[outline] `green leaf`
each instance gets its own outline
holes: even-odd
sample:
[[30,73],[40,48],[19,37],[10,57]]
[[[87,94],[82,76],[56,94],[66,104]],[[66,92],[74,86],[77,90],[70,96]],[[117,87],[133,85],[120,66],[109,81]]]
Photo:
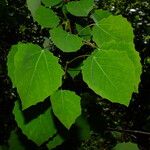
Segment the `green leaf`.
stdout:
[[25,134],[28,138],[29,139],[33,141],[38,145],[40,145],[42,144],[55,134],[57,133],[56,128],[53,119],[53,117],[51,109],[48,109],[42,114],[36,118],[32,120],[28,123],[25,122],[25,119],[23,114],[20,108],[19,102],[17,101],[14,108],[13,113],[15,115],[15,119],[20,129],[21,127],[23,134]]
[[54,6],[60,3],[61,2],[63,1],[61,0],[42,0],[42,2],[45,6],[50,7]]
[[90,132],[91,132],[89,123],[88,122],[84,116],[82,115],[78,117],[75,124],[78,128],[77,131],[78,139],[82,141],[83,140],[87,140],[90,136]]
[[79,68],[69,68],[67,71],[70,75],[73,79],[74,78],[80,73],[81,69]]
[[59,21],[60,21],[58,17],[52,10],[53,9],[42,7],[44,6],[41,6],[36,10],[34,19],[43,27],[48,28],[52,28],[56,27],[59,23]]
[[84,61],[84,64],[82,68],[83,79],[94,92],[100,95],[104,98],[106,98],[112,101],[113,102],[117,102],[123,104],[128,105],[129,101],[131,98],[132,93],[134,90],[135,73],[135,69],[133,64],[131,60],[129,58],[126,52],[122,52],[113,50],[106,51],[108,50],[97,50],[97,51]]
[[53,139],[53,140],[48,142],[47,146],[49,150],[51,150],[57,146],[61,145],[64,141],[64,138],[59,134],[57,134]]
[[0,150],[8,150],[8,147],[5,145],[0,145]]
[[38,6],[41,6],[41,0],[27,0],[27,4],[28,8],[30,11],[33,17],[35,16],[35,14],[36,10],[40,7]]
[[68,68],[67,71],[70,75],[73,79],[74,78],[81,72],[81,68],[82,64],[80,64],[80,65],[74,68]]
[[130,142],[126,143],[120,143],[116,145],[113,149],[114,150],[139,150],[138,146],[136,145],[138,144],[134,144]]
[[67,10],[73,15],[75,16],[79,16],[86,17],[93,8],[94,4],[94,0],[79,0],[81,1],[76,1],[70,2],[65,6],[67,6]]
[[119,41],[126,42],[133,42],[133,40],[134,36],[132,27],[130,23],[126,19],[119,15],[120,16],[110,16],[101,20],[98,24],[94,25],[92,33],[93,37],[93,39],[99,47],[101,47],[103,43],[112,41],[113,40],[117,42]]
[[82,25],[76,24],[76,28],[78,32],[78,35],[85,40],[91,40],[91,30],[89,26],[84,27],[80,26]]
[[15,79],[14,72],[15,68],[14,61],[14,57],[18,49],[17,45],[13,45],[11,48],[9,53],[7,57],[7,61],[8,75],[10,77],[13,84],[13,87],[15,87]]
[[133,92],[138,92],[138,86],[140,82],[140,78],[142,71],[142,66],[140,62],[141,58],[140,60],[139,53],[135,50],[134,45],[133,43],[119,42],[111,41],[113,42],[105,43],[103,44],[101,48],[101,49],[108,50],[114,49],[115,50],[127,52],[128,56],[133,63],[135,70],[135,91]]
[[63,30],[62,28],[58,27],[59,28],[55,28],[50,31],[51,36],[52,40],[56,46],[64,52],[74,52],[78,50],[79,50],[82,45],[82,38],[81,38],[76,35],[70,33]]
[[44,49],[43,50],[37,45],[32,44],[28,43],[30,44],[19,44],[18,46],[18,50],[15,56],[15,82],[17,89],[18,92],[21,98],[23,109],[25,109],[39,102],[43,101],[46,97],[50,96],[53,92],[55,92],[62,83],[62,78],[63,72],[60,65],[58,63],[58,58],[54,56],[48,50]]
[[112,14],[109,12],[104,10],[98,9],[96,10],[95,10],[93,14],[92,13],[91,17],[94,21],[96,24],[104,18],[106,18],[110,16]]
[[58,90],[60,91],[56,91],[51,97],[52,108],[54,113],[60,121],[65,127],[69,129],[71,126],[75,121],[77,117],[81,114],[80,97],[78,96],[73,92],[65,90]]
[[16,131],[12,131],[10,137],[8,141],[9,149],[10,150],[25,150],[26,148],[25,147],[21,142],[18,135],[17,135]]

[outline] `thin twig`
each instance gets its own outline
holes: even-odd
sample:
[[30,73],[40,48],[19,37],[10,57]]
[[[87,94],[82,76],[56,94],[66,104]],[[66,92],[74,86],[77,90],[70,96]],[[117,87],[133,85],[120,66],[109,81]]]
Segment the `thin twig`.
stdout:
[[67,61],[64,69],[65,70],[64,79],[66,78],[67,68],[68,70],[68,65],[80,58],[86,57],[90,56],[86,54],[85,55],[81,55],[76,57],[69,61]]
[[148,132],[136,130],[122,129],[109,128],[111,127],[107,128],[108,130],[120,132],[125,132],[129,133],[138,134],[149,135],[150,137],[150,132]]
[[97,46],[93,43],[86,41],[84,41],[84,44],[92,47],[93,48],[97,48]]

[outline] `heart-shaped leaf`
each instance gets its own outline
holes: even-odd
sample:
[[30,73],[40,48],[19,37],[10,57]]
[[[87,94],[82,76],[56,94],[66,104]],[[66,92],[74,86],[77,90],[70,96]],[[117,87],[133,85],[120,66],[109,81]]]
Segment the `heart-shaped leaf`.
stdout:
[[14,61],[15,65],[15,73],[14,71],[15,77],[15,84],[17,88],[17,90],[21,98],[23,109],[25,109],[37,103],[42,101],[47,97],[51,95],[54,91],[56,91],[61,84],[62,82],[62,78],[63,72],[60,65],[58,63],[58,58],[54,56],[48,50],[44,49],[42,50],[38,45],[30,44],[19,44],[18,47],[18,51],[16,52]]
[[77,117],[81,114],[80,97],[78,96],[73,92],[65,90],[58,90],[60,91],[56,91],[51,97],[52,108],[54,113],[60,121],[65,127],[69,129],[71,126],[75,121]]
[[85,60],[82,69],[83,79],[94,92],[100,95],[104,98],[106,98],[114,102],[122,103],[123,104],[128,105],[131,98],[132,92],[134,91],[135,75],[135,70],[134,66],[132,62],[129,58],[126,52],[122,52],[113,50],[97,50],[97,51],[93,53],[90,57]]

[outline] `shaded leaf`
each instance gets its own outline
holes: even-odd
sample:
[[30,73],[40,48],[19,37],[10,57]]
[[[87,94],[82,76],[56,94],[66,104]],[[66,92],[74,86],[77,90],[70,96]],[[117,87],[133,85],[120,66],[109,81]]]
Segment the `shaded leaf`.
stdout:
[[54,113],[60,121],[65,127],[69,129],[71,126],[75,121],[77,117],[81,114],[80,97],[73,92],[65,90],[58,90],[60,91],[56,91],[51,97],[52,108]]
[[38,145],[40,145],[42,144],[55,134],[56,134],[57,130],[56,132],[55,124],[54,123],[52,114],[51,109],[48,109],[42,114],[36,118],[32,120],[28,123],[25,123],[25,119],[23,114],[20,108],[19,102],[17,101],[14,108],[13,113],[15,115],[15,119],[20,129],[21,127],[23,134],[25,134],[28,138],[29,139],[33,141]]
[[64,141],[64,138],[59,134],[58,134],[52,139],[54,140],[49,141],[47,145],[48,149],[50,150],[56,147],[57,146],[61,145]]
[[91,30],[89,26],[85,27],[80,26],[82,25],[76,24],[76,28],[78,32],[78,35],[82,38],[86,40],[91,40]]
[[79,0],[81,1],[77,1],[69,2],[67,5],[67,10],[73,15],[78,16],[82,16],[83,17],[88,15],[89,13],[93,8],[94,4],[94,0]]
[[10,137],[8,141],[9,146],[9,150],[26,150],[25,146],[22,144],[20,140],[18,135],[17,135],[16,131],[12,131]]
[[116,145],[113,149],[114,150],[139,150],[138,146],[136,145],[138,144],[134,144],[130,142],[126,143],[120,143]]
[[82,115],[78,117],[75,124],[78,128],[77,131],[78,139],[81,140],[87,140],[90,136],[90,132],[91,132],[89,123],[88,122],[84,116]]
[[95,10],[93,14],[91,16],[92,20],[93,19],[95,23],[98,23],[100,21],[104,18],[106,18],[111,15],[111,13],[105,10],[104,10],[99,9]]
[[42,2],[45,6],[50,7],[54,6],[60,3],[61,2],[63,1],[61,0],[42,0]]
[[81,71],[81,65],[77,66],[79,67],[73,68],[68,68],[67,72],[69,73],[72,78],[75,78]]
[[35,16],[35,14],[36,10],[40,7],[38,6],[41,6],[41,0],[27,0],[27,4],[28,8],[30,11],[33,17]]
[[52,9],[43,7],[44,6],[41,6],[36,10],[34,19],[43,27],[48,28],[52,28],[56,27],[59,23],[60,20],[59,20],[58,16],[54,13]]
[[132,62],[128,57],[126,52],[123,52],[111,50],[107,51],[108,50],[97,50],[97,51],[93,53],[90,57],[85,60],[82,69],[83,79],[94,92],[100,95],[104,98],[106,98],[112,101],[113,102],[117,102],[123,104],[128,105],[134,90],[135,72],[134,66]]

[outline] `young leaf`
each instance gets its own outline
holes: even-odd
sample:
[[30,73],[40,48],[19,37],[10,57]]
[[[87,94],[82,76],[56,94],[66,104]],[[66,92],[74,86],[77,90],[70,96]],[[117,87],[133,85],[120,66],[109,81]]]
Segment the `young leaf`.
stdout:
[[133,42],[133,38],[134,38],[132,26],[130,24],[126,19],[119,15],[120,16],[110,16],[101,20],[100,22],[93,27],[92,36],[93,34],[93,39],[99,47],[101,47],[103,43],[112,41],[113,40],[117,42],[119,41],[128,42]]
[[120,143],[116,145],[113,149],[114,150],[139,150],[138,146],[136,145],[138,144],[134,144],[130,142],[126,143]]
[[64,141],[64,139],[61,135],[57,134],[53,139],[53,140],[48,142],[47,146],[49,150],[51,150],[57,146],[62,144]]
[[54,6],[60,3],[61,2],[63,1],[61,0],[42,0],[42,2],[45,6],[50,7]]
[[50,96],[53,92],[57,90],[60,85],[61,85],[63,72],[60,65],[58,63],[58,58],[52,55],[49,51],[45,49],[43,51],[38,45],[30,44],[19,44],[18,46],[18,50],[15,56],[15,82],[17,89],[18,92],[21,98],[23,109],[25,109],[39,102],[43,101],[46,97]]
[[78,96],[73,92],[65,90],[58,90],[60,91],[56,91],[51,97],[52,108],[54,113],[64,126],[69,129],[71,126],[75,121],[77,117],[81,114],[80,97]]
[[135,69],[133,64],[131,60],[127,56],[126,52],[122,52],[113,50],[106,51],[108,50],[99,50],[94,53],[88,58],[84,62],[84,64],[82,68],[83,79],[94,92],[100,95],[104,98],[106,98],[114,102],[117,102],[123,104],[128,105],[129,101],[131,98],[132,93],[134,90],[135,73]]
[[72,1],[74,2],[69,2],[67,5],[67,9],[71,14],[75,16],[79,16],[86,17],[93,8],[94,4],[94,0],[81,0],[76,2]]
[[50,31],[51,36],[52,40],[56,46],[64,52],[74,52],[78,50],[79,50],[82,45],[82,38],[81,38],[76,35],[70,33],[63,30],[62,28],[58,27],[59,28],[55,28]]
[[11,48],[9,53],[7,57],[7,61],[8,75],[10,77],[13,84],[13,87],[15,87],[15,79],[14,72],[15,68],[14,63],[14,57],[18,49],[17,45],[13,45]]
[[113,42],[105,43],[103,44],[101,48],[101,49],[108,50],[114,49],[115,50],[127,52],[128,56],[133,63],[133,64],[135,68],[135,91],[133,92],[138,92],[138,86],[140,81],[140,77],[142,72],[142,66],[140,62],[140,58],[139,53],[135,50],[134,45],[133,43],[119,42],[111,41]]
[[23,134],[25,134],[30,140],[34,141],[37,145],[41,145],[42,144],[55,134],[57,133],[56,128],[54,123],[52,114],[51,109],[48,109],[42,114],[36,118],[32,120],[28,123],[25,123],[24,115],[23,114],[20,108],[19,102],[17,101],[14,108],[13,113],[15,115],[15,119],[20,129],[21,127]]
[[26,149],[22,143],[21,142],[18,135],[17,135],[16,131],[12,131],[10,137],[8,141],[9,146],[9,150],[26,150]]
[[78,35],[82,38],[86,40],[91,40],[91,30],[89,26],[85,27],[80,26],[82,25],[76,24],[76,28],[78,32]]
[[27,0],[27,4],[28,8],[30,11],[33,17],[35,16],[35,14],[36,10],[40,7],[38,6],[41,6],[41,0]]
[[43,27],[48,28],[52,28],[56,27],[59,23],[59,21],[60,21],[58,17],[52,10],[53,9],[42,7],[44,6],[41,6],[36,10],[34,19]]
[[75,78],[81,71],[81,66],[79,66],[75,68],[68,68],[67,72],[69,73],[72,78]]
[[104,10],[98,9],[96,10],[95,10],[93,14],[92,13],[91,17],[97,25],[98,23],[98,22],[102,20],[104,18],[106,18],[110,16],[112,14],[109,12]]

